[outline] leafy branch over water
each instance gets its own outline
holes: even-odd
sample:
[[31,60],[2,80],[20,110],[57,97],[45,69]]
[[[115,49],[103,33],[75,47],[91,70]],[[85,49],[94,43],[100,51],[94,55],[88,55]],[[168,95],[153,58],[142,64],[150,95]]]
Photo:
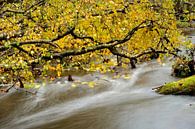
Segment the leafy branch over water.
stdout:
[[79,69],[93,71],[99,71],[104,72],[109,71],[111,67],[121,64],[124,68],[130,64],[134,69],[136,61],[145,61],[149,60],[152,54],[164,54],[177,56],[177,48],[182,44],[180,31],[177,28],[177,19],[174,13],[174,4],[172,0],[151,2],[147,0],[144,0],[132,2],[126,2],[123,0],[115,0],[107,2],[102,0],[98,1],[92,0],[71,1],[67,0],[24,0],[22,1],[4,1],[0,3],[0,57],[0,63],[1,83],[8,83],[13,82],[14,78],[18,77],[23,81],[31,82],[38,77],[56,78],[64,75],[64,69]]

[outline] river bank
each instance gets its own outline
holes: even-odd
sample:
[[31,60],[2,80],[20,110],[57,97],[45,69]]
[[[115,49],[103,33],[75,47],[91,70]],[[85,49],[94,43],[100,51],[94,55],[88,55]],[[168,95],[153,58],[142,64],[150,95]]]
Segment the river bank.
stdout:
[[[193,75],[194,73],[195,68],[194,65],[195,55],[194,56],[191,60],[186,60],[182,62],[180,60],[180,63],[174,65],[176,66],[172,67],[174,68],[174,71],[181,72],[182,74],[182,71],[184,75],[188,73],[186,72],[192,72],[193,70],[193,73],[187,76],[192,75],[192,76],[185,78],[175,82],[168,83],[156,88],[153,89],[155,89],[157,93],[161,94],[170,95],[187,95],[194,96],[195,94],[195,76]],[[188,32],[184,31],[184,34],[189,36],[188,37],[188,38],[194,45],[195,41],[195,31],[193,31],[189,30]],[[191,71],[189,71],[188,65],[190,65],[190,67]],[[188,63],[190,62],[191,64],[185,64],[185,61]],[[175,69],[178,67],[180,69]],[[173,74],[177,74],[179,73],[175,73]],[[178,76],[182,77],[181,75]],[[192,30],[194,29],[193,27]],[[186,77],[185,75],[184,77]]]

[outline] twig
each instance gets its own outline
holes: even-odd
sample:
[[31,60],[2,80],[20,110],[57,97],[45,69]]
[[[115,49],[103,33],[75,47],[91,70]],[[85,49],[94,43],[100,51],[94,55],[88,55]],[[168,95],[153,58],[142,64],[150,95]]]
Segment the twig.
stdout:
[[158,90],[162,88],[164,86],[163,85],[156,87],[152,88],[152,90]]
[[37,93],[37,91],[33,92],[23,88],[18,88],[14,87],[15,90],[24,92],[29,93],[33,95],[36,95]]

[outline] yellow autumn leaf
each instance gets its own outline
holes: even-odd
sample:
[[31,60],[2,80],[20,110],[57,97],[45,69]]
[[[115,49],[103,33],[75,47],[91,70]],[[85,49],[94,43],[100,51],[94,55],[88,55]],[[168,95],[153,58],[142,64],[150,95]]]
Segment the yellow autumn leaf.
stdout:
[[60,77],[62,72],[61,71],[57,71],[57,76]]
[[123,78],[128,80],[128,79],[132,78],[128,75],[124,75]]
[[157,58],[157,62],[160,64],[162,64],[162,62],[161,58]]
[[81,84],[85,85],[89,83],[87,82],[81,82]]
[[89,83],[88,81],[88,86],[92,88],[95,86],[95,82],[91,81]]
[[114,79],[120,78],[122,76],[118,74],[118,75],[113,76]]
[[71,87],[74,87],[72,88],[77,87],[77,84],[73,83],[72,83]]

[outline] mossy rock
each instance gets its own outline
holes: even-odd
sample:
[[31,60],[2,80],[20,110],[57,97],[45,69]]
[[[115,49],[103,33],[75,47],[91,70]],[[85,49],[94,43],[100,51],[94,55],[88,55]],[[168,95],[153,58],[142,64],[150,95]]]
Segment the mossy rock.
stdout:
[[172,66],[172,75],[178,77],[187,77],[192,75],[195,74],[194,64],[195,64],[193,60],[190,60],[178,58],[177,59],[173,65]]
[[182,79],[178,81],[174,82],[167,83],[162,86],[161,86],[157,88],[155,88],[156,92],[160,94],[164,94],[166,95],[170,94],[175,95],[188,95],[195,96],[195,75],[191,76],[187,78]]

